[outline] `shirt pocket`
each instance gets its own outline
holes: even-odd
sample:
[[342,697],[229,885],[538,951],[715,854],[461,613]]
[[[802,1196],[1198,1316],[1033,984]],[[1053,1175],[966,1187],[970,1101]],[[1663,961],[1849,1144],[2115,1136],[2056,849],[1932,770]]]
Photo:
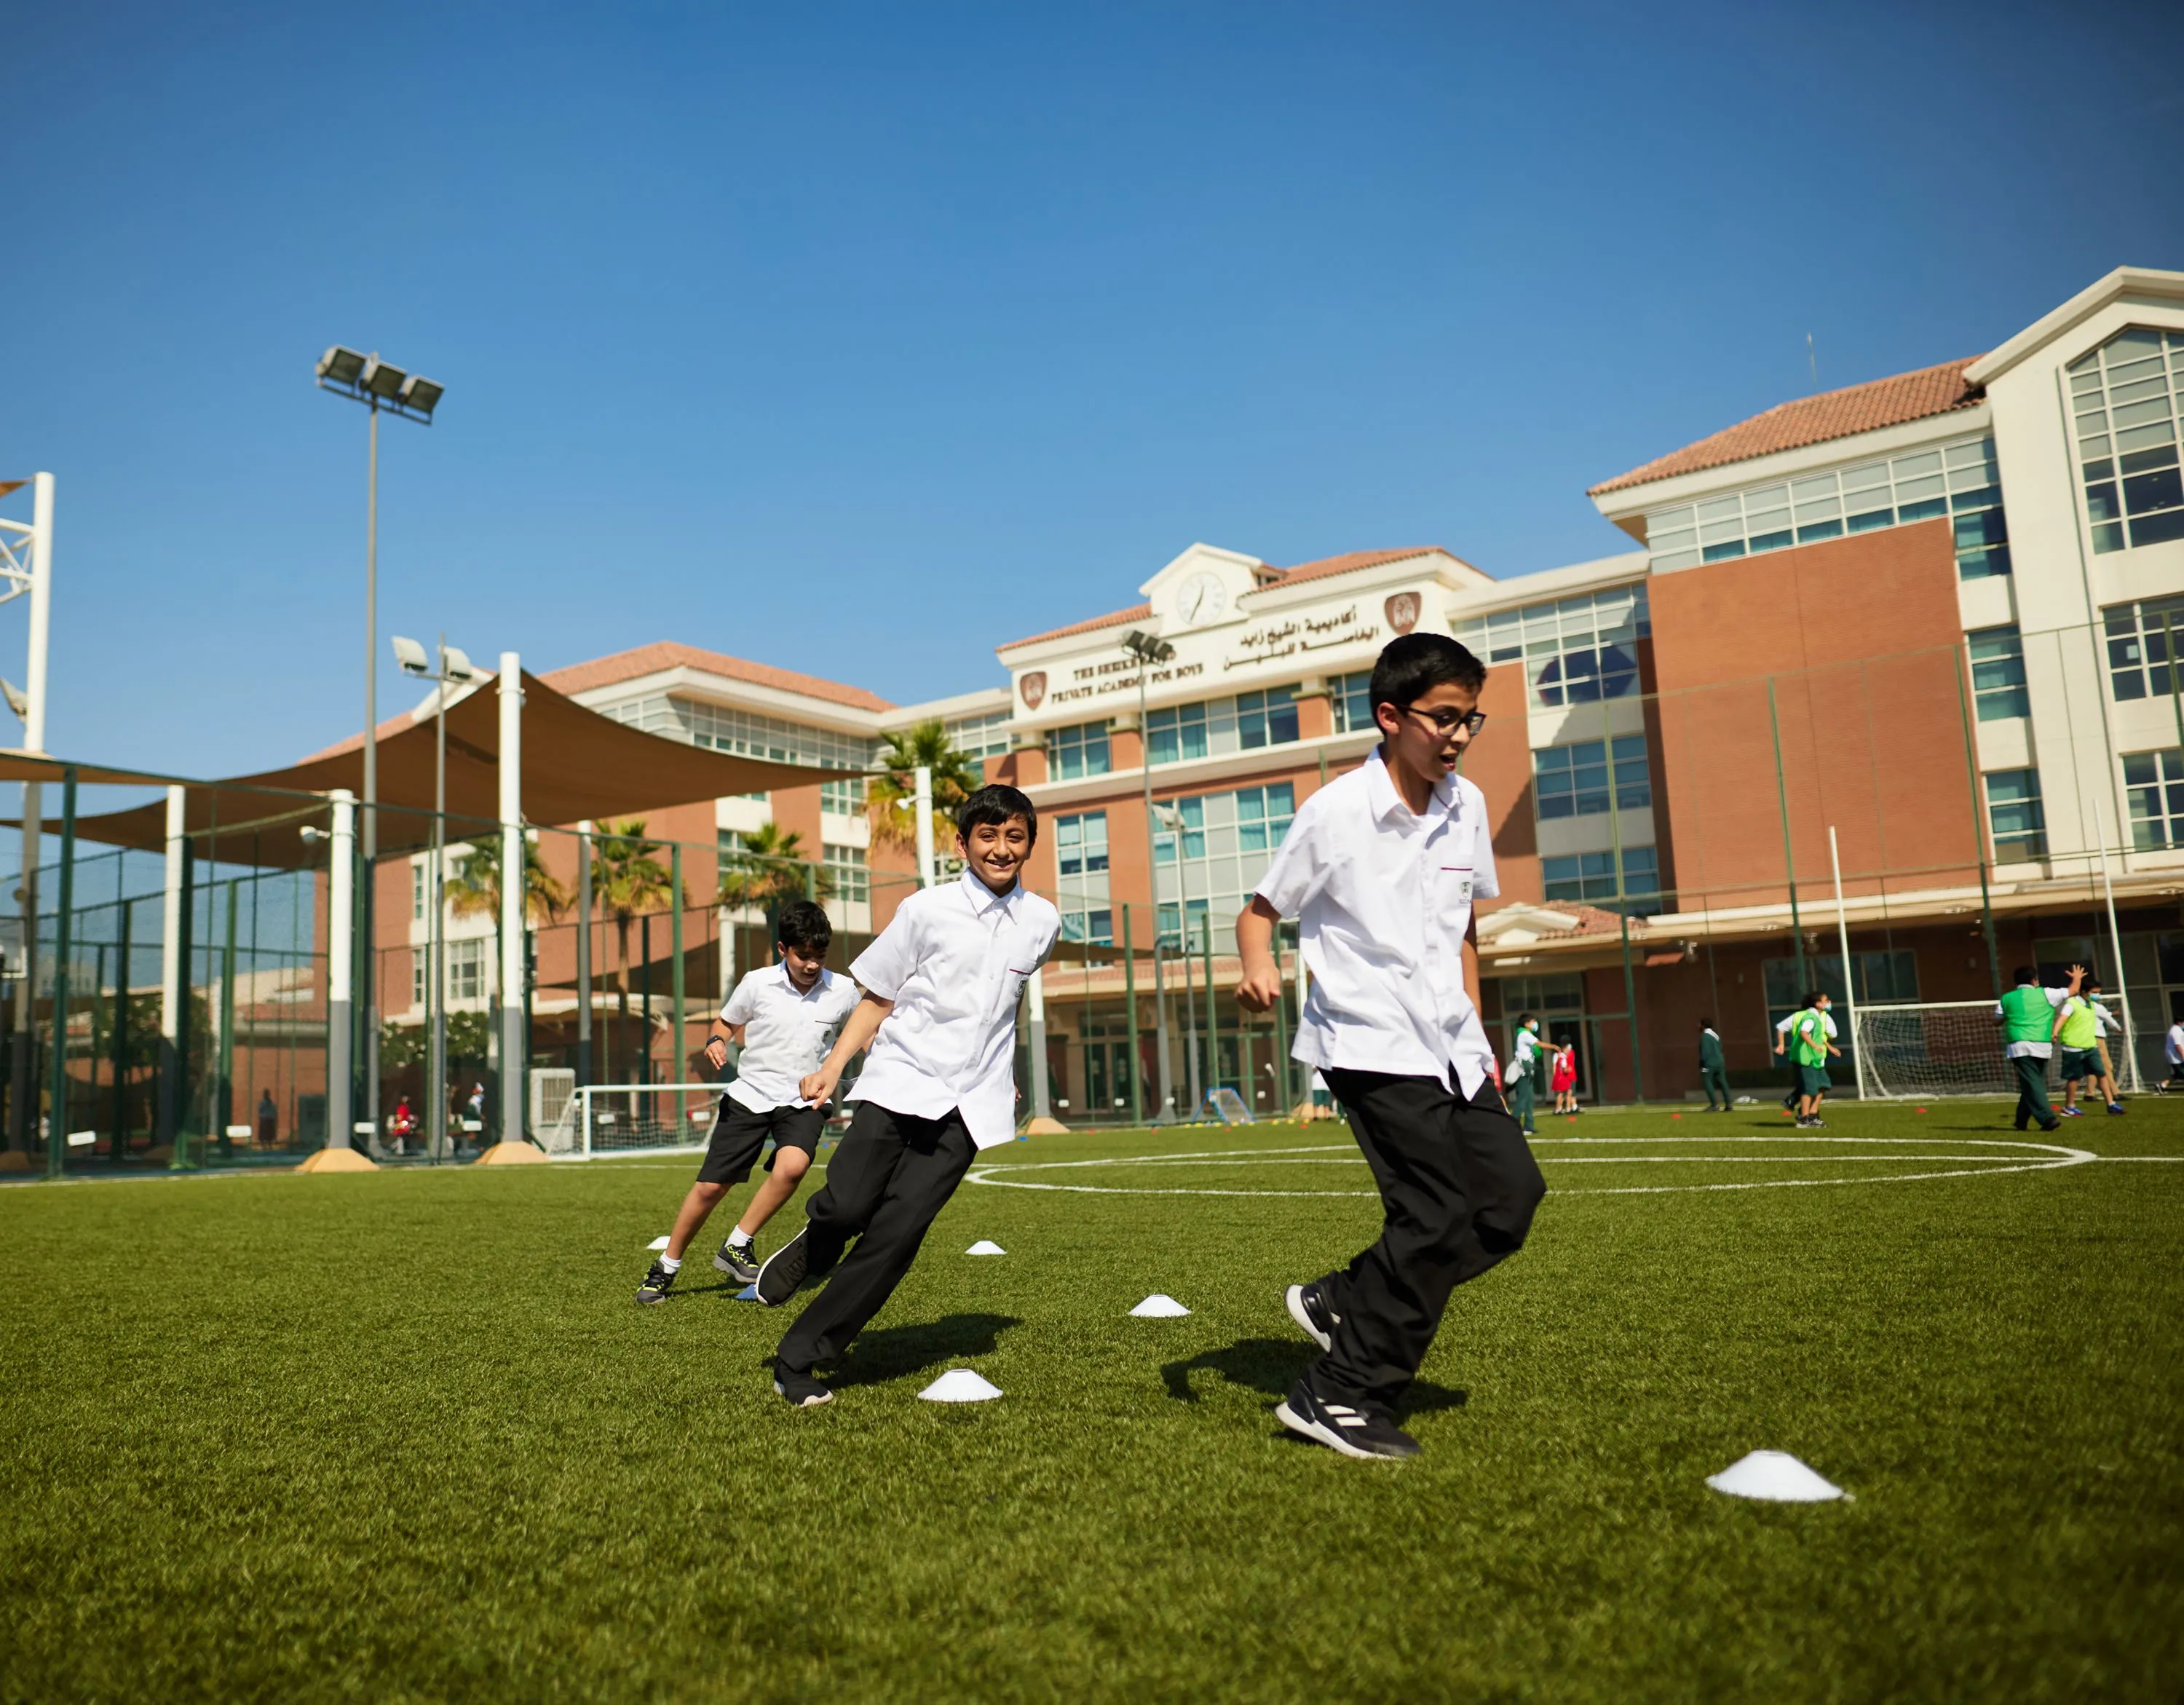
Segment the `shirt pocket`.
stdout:
[[1432,871],[1432,911],[1442,928],[1459,933],[1465,929],[1473,904],[1477,872],[1471,863],[1441,862]]

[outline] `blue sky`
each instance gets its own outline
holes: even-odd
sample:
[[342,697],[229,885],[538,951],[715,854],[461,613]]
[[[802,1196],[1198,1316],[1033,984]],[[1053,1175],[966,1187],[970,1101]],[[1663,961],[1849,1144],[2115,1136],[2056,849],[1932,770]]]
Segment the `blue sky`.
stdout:
[[[1983,350],[2117,264],[2184,266],[2182,14],[2172,7],[1314,6],[49,8],[12,18],[1,471],[58,476],[51,749],[203,776],[276,764],[351,733],[360,721],[365,411],[312,388],[311,363],[331,342],[372,348],[449,387],[438,425],[383,428],[381,626],[549,667],[669,637],[920,699],[996,683],[995,644],[1131,601],[1142,578],[1199,538],[1287,564],[1348,549],[1435,542],[1503,577],[1613,552],[1624,543],[1584,499],[1585,486],[1808,388],[1808,332],[1825,388]],[[20,679],[21,604],[0,610],[0,671]],[[382,707],[414,698],[382,663]]]

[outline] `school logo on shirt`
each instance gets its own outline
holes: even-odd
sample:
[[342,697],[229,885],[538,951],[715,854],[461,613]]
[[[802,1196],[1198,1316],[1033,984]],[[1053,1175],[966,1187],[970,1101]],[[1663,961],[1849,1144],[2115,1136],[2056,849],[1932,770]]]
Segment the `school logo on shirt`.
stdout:
[[1032,671],[1020,677],[1019,689],[1022,699],[1028,710],[1037,711],[1046,694],[1047,677],[1045,671]]
[[1396,635],[1407,635],[1416,626],[1422,610],[1422,599],[1417,592],[1403,592],[1391,595],[1384,601],[1384,612],[1390,627]]

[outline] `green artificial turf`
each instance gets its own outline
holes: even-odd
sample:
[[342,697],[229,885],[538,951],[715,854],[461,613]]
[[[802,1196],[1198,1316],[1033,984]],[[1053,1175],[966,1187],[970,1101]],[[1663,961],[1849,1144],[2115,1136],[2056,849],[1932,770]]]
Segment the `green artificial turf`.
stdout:
[[[1549,1197],[1524,1252],[1456,1297],[1407,1418],[1426,1454],[1407,1465],[1352,1463],[1286,1436],[1269,1412],[1310,1353],[1282,1310],[1281,1287],[1338,1263],[1376,1232],[1369,1199],[1366,1175],[1345,1153],[1046,1170],[1017,1178],[1224,1195],[1063,1193],[965,1185],[894,1300],[841,1365],[831,1407],[794,1412],[772,1395],[764,1362],[792,1312],[737,1302],[699,1245],[668,1303],[640,1310],[631,1295],[693,1170],[688,1158],[524,1168],[24,1185],[0,1194],[0,1693],[8,1698],[1219,1699],[2175,1699],[2184,1680],[2184,1164],[2101,1162],[1992,1176],[1728,1190],[1657,1187],[1951,1169],[1978,1162],[1841,1159],[1833,1147],[1722,1140],[1796,1134],[1758,1108],[1724,1118],[1648,1112],[1544,1123]],[[1345,1143],[1328,1125],[1045,1138],[989,1154],[1000,1165]],[[1913,1157],[2013,1133],[1984,1105],[1834,1110],[1827,1135],[1892,1137]],[[1791,1451],[1855,1496],[1843,1503],[1759,1506],[1710,1491],[1704,1477],[1760,1446]],[[2113,1155],[2184,1155],[2184,1108],[2144,1099],[2125,1117],[2071,1121],[2053,1141]],[[915,1394],[953,1366],[974,1367],[1006,1394],[983,1406],[940,1407]],[[1154,1290],[1195,1311],[1176,1321],[1127,1316]]]

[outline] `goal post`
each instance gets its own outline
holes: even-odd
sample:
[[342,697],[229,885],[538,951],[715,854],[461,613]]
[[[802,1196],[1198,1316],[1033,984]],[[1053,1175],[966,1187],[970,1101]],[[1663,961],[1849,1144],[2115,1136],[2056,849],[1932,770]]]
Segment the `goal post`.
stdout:
[[[1991,999],[1970,1001],[1887,1004],[1858,1003],[1852,1016],[1853,1043],[1864,1068],[1868,1094],[1876,1098],[1908,1099],[1954,1096],[2014,1096],[2017,1084]],[[2106,1035],[2110,1058],[2121,1084],[2139,1088],[2134,1038],[2123,1028]],[[2120,998],[2103,994],[2101,1003],[2119,1028],[2126,1022]],[[2047,1063],[2050,1087],[2059,1085],[2060,1046]]]
[[709,1141],[723,1084],[592,1084],[576,1088],[562,1117],[544,1144],[549,1152],[588,1159],[602,1154],[699,1151]]

